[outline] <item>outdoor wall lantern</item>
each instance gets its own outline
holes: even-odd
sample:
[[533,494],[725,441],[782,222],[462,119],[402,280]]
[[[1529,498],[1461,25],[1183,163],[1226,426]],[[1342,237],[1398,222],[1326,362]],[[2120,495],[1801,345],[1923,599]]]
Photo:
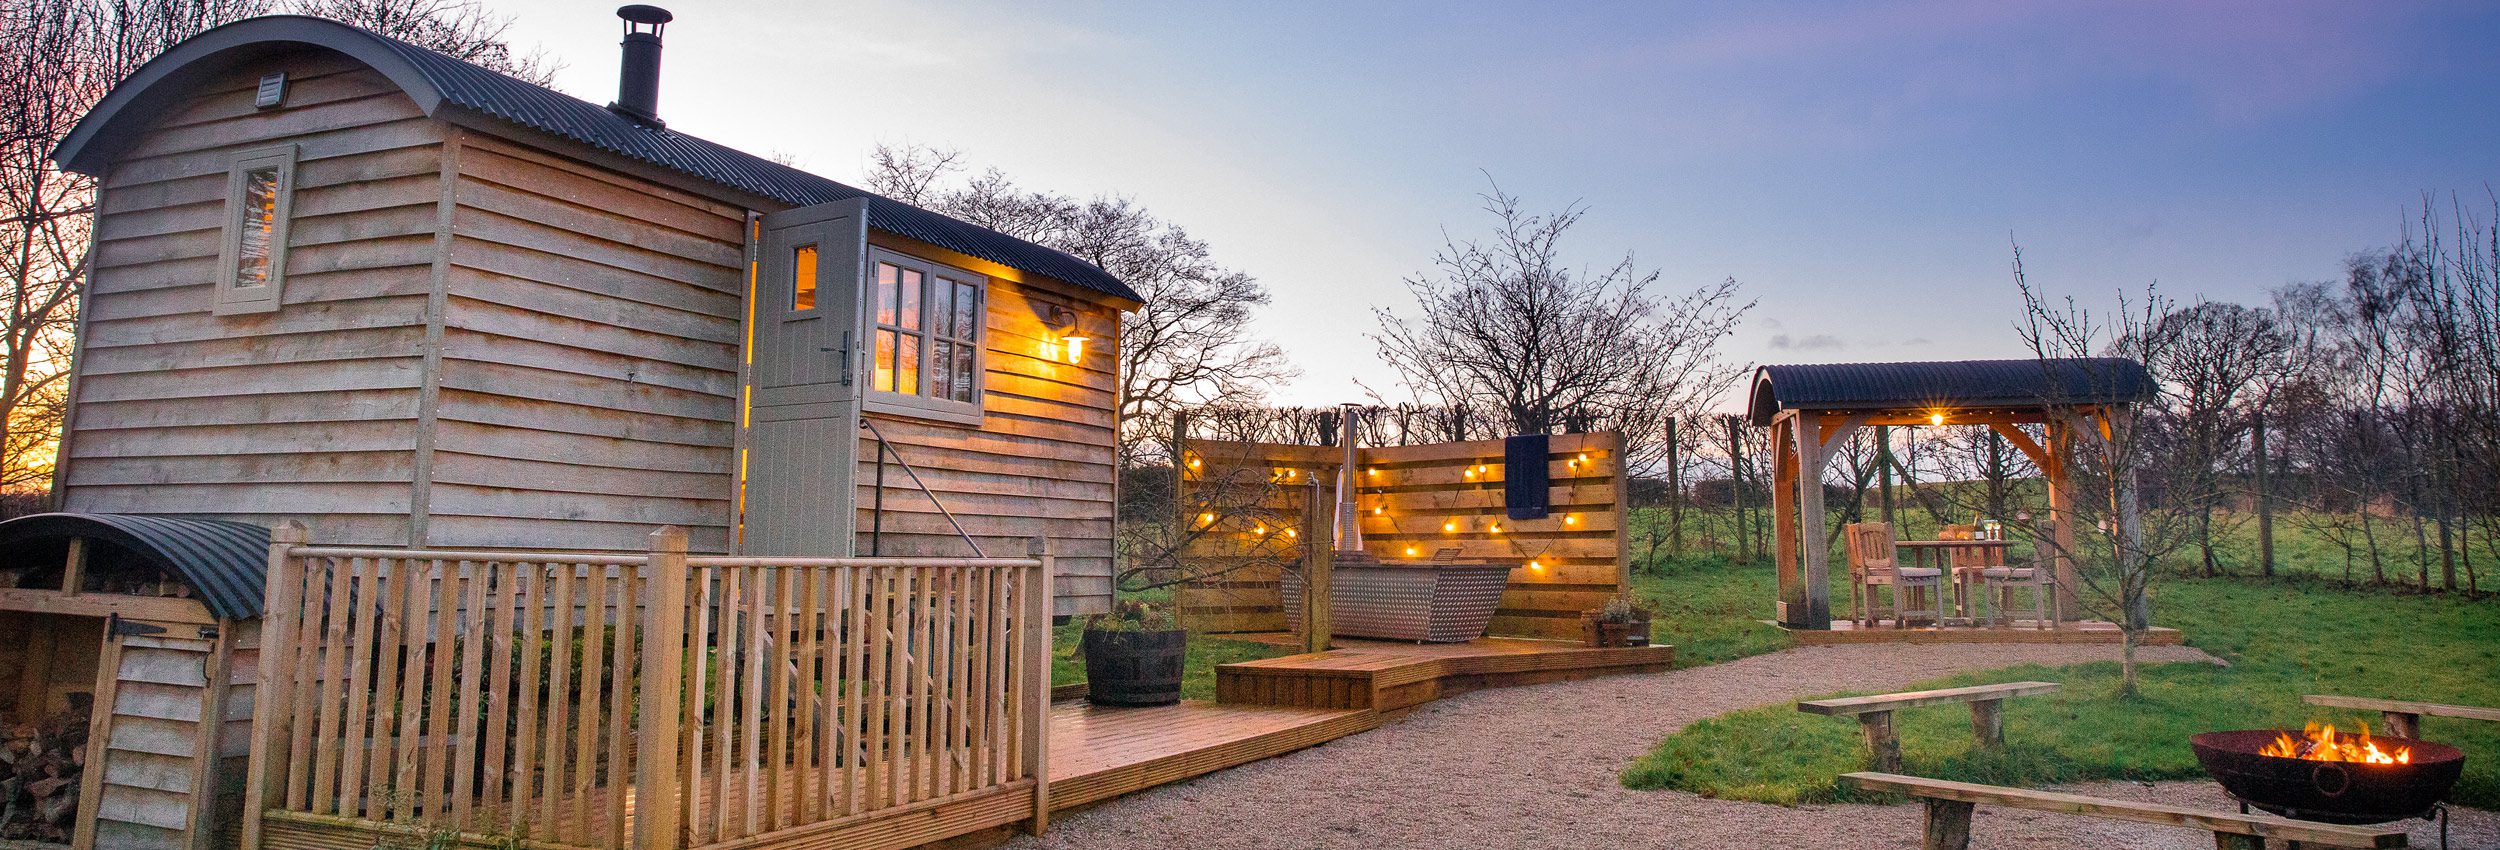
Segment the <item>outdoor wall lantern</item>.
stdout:
[[1070,308],[1058,305],[1050,305],[1047,310],[1046,324],[1059,339],[1062,358],[1071,365],[1078,364],[1082,360],[1086,344],[1090,341],[1089,337],[1077,333],[1077,314]]

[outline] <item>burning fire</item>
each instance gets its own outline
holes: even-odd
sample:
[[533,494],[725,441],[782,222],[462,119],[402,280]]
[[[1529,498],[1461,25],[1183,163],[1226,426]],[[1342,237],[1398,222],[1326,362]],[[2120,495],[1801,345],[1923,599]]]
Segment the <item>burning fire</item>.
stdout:
[[2406,764],[2410,762],[2410,747],[2398,747],[2391,752],[2382,750],[2369,734],[2366,724],[2359,733],[2339,734],[2332,724],[2309,723],[2298,739],[2287,732],[2279,734],[2276,740],[2259,749],[2260,755],[2320,761],[2378,764]]

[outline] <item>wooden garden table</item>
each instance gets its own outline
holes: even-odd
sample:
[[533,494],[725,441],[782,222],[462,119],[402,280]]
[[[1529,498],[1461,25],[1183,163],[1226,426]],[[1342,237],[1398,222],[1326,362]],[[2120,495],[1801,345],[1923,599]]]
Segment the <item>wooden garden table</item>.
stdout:
[[1895,544],[1898,549],[1908,550],[1912,567],[1933,567],[1946,571],[1952,578],[1955,613],[1966,622],[1972,617],[1970,586],[1979,580],[1981,571],[1988,568],[2005,566],[2006,553],[2012,544],[2009,540],[1928,540],[1902,541]]

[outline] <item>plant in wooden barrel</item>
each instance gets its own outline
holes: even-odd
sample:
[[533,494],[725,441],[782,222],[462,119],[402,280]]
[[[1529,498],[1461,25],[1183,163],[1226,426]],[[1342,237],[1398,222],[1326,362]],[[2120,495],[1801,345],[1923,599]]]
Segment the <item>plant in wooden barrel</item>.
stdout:
[[1187,632],[1179,628],[1168,611],[1137,600],[1122,600],[1110,613],[1094,615],[1087,620],[1081,643],[1087,677],[1089,700],[1096,705],[1130,706],[1168,705],[1179,701],[1183,676]]
[[1647,646],[1649,641],[1651,611],[1640,603],[1629,593],[1621,593],[1609,599],[1602,609],[1584,612],[1582,616],[1586,642],[1592,647]]

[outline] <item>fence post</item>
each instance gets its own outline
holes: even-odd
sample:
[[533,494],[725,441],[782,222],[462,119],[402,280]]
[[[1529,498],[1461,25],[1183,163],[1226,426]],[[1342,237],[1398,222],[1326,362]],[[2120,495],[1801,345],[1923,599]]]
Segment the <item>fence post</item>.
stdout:
[[1037,836],[1046,831],[1050,809],[1048,751],[1052,637],[1051,627],[1052,583],[1055,561],[1043,537],[1032,537],[1028,542],[1027,555],[1039,561],[1039,567],[1031,568],[1021,598],[1022,665],[1023,761],[1034,772],[1034,808],[1028,831]]
[[298,628],[305,580],[299,563],[292,555],[292,550],[309,542],[308,530],[301,524],[290,520],[271,529],[265,576],[265,613],[260,627],[258,677],[255,690],[251,745],[248,756],[240,830],[240,846],[246,850],[259,850],[264,809],[280,802],[286,785],[283,769],[290,759],[288,719],[292,711],[287,699],[292,678],[286,659],[293,654],[293,638]]
[[682,528],[667,525],[649,534],[648,578],[643,595],[645,624],[640,647],[639,718],[637,728],[636,805],[633,850],[672,850],[679,846],[680,818],[683,808],[679,792],[679,740],[686,645],[687,535]]

